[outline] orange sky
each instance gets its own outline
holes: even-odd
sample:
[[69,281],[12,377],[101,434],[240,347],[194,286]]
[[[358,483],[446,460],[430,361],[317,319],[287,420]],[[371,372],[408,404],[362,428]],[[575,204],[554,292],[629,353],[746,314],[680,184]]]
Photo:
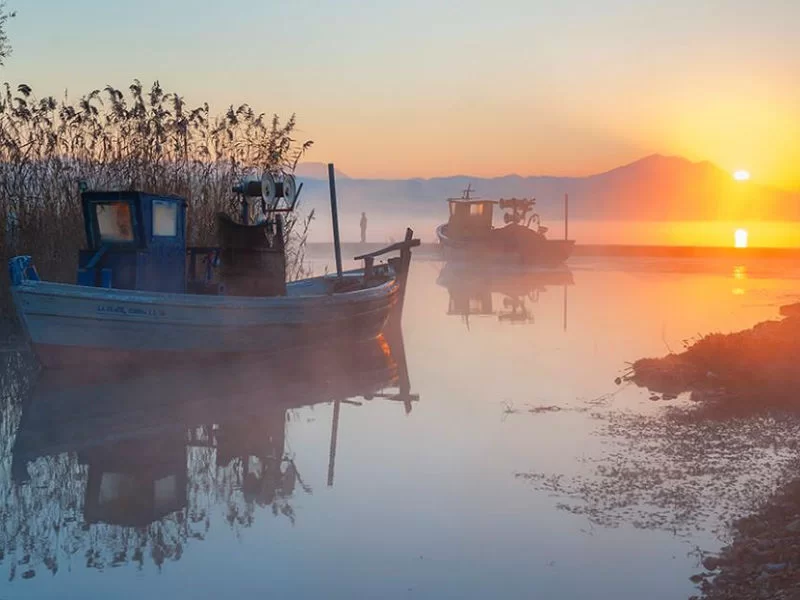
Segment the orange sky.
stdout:
[[800,190],[800,3],[796,0],[671,0],[575,0],[563,3],[528,0],[500,0],[490,3],[468,0],[455,4],[410,0],[404,3],[343,1],[326,5],[303,0],[288,3],[257,3],[235,0],[198,7],[195,1],[112,3],[102,0],[81,0],[79,8],[59,0],[37,0],[35,10],[26,2],[14,2],[17,15],[8,28],[15,53],[0,73],[10,83],[30,83],[39,95],[77,94],[111,84],[122,88],[135,77],[181,92],[191,103],[207,101],[220,110],[229,103],[248,102],[259,110],[286,115],[296,111],[302,136],[316,141],[308,160],[334,163],[353,177],[403,177],[465,174],[492,176],[511,173],[577,175],[603,171],[653,153],[682,155],[693,160],[710,160],[729,170],[748,169],[756,182]]

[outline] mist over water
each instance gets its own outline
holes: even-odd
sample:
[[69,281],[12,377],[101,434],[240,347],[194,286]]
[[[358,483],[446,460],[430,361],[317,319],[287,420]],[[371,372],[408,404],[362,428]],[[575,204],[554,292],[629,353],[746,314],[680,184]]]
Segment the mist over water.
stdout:
[[[568,236],[579,244],[598,244],[733,247],[735,230],[746,229],[749,233],[750,247],[785,248],[797,247],[800,236],[800,222],[752,221],[673,221],[587,220],[574,213],[568,224]],[[384,210],[378,205],[365,210],[368,218],[367,241],[377,243],[401,239],[406,227],[411,227],[423,243],[436,243],[436,227],[448,221],[447,204],[442,202],[436,211],[409,211],[405,214]],[[315,210],[315,221],[308,240],[313,243],[327,243],[333,240],[329,206]],[[356,242],[360,240],[360,213],[340,209],[339,218],[340,234],[343,242]],[[547,236],[551,239],[564,239],[564,217],[547,219],[543,217],[542,224],[548,228]],[[502,214],[495,215],[494,227],[503,227]]]
[[[536,199],[535,212],[540,214],[551,238],[561,238],[564,234],[565,197],[569,198],[570,237],[580,244],[622,244],[732,247],[736,228],[750,230],[751,247],[793,247],[800,238],[800,199],[796,191],[781,190],[758,182],[736,180],[731,173],[710,162],[693,162],[681,157],[655,154],[604,172],[582,177],[527,176],[509,175],[487,178],[459,175],[426,179],[357,179],[338,174],[337,185],[342,239],[353,242],[360,238],[358,226],[361,212],[366,212],[370,222],[369,231],[372,241],[381,242],[396,235],[389,230],[411,226],[426,241],[434,239],[436,226],[448,220],[447,198],[458,198],[469,185],[471,198],[494,200],[525,197]],[[313,241],[324,241],[330,238],[329,182],[322,166],[310,164],[301,169],[305,182],[302,202],[306,210],[314,209],[321,219],[313,234]],[[503,226],[503,211],[495,207],[494,226]]]
[[[77,392],[73,384],[38,378],[17,355],[3,354],[3,434],[1,463],[0,598],[215,597],[232,593],[270,594],[288,598],[486,598],[682,598],[696,592],[688,577],[698,570],[697,548],[714,551],[726,542],[721,519],[747,514],[753,503],[770,491],[787,467],[781,441],[797,432],[788,426],[771,426],[769,439],[743,435],[756,419],[730,426],[723,458],[706,453],[674,454],[677,439],[696,449],[709,430],[657,429],[665,410],[688,400],[653,402],[645,390],[613,382],[631,360],[663,354],[701,332],[738,330],[776,316],[777,306],[798,298],[799,269],[776,262],[572,258],[567,268],[554,271],[474,271],[428,258],[423,254],[413,260],[403,318],[401,343],[387,335],[386,344],[334,352],[313,351],[279,364],[287,379],[273,376],[277,365],[253,364],[98,382]],[[414,399],[406,405],[378,394],[396,395],[399,364],[404,363]],[[315,268],[331,268],[331,254],[324,248],[311,249]],[[655,484],[649,474],[678,470],[679,478]]]

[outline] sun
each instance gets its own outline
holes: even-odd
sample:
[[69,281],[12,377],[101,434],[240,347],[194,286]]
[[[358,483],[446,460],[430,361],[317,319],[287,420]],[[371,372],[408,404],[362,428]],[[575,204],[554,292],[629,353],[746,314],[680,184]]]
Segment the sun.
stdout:
[[748,233],[746,229],[739,228],[734,233],[734,246],[737,248],[748,248]]
[[733,175],[734,179],[738,181],[747,181],[750,179],[750,175],[749,171],[745,170],[738,170],[733,173]]

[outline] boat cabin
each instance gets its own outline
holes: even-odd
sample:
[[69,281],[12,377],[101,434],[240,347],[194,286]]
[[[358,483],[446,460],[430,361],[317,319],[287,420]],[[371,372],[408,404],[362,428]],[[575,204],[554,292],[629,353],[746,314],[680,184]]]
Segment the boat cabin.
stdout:
[[87,248],[79,253],[77,284],[110,288],[183,293],[186,289],[186,242],[185,235],[186,201],[180,197],[154,195],[133,191],[120,192],[83,192],[82,202]]
[[466,237],[483,234],[492,229],[493,221],[493,209],[497,201],[487,200],[476,200],[448,199],[449,209],[448,234],[452,237]]
[[[83,191],[82,202],[87,247],[79,253],[77,284],[85,286],[171,293],[222,294],[237,296],[277,296],[286,294],[286,266],[283,213],[294,210],[299,192],[291,175],[278,182],[265,175],[266,195],[261,181],[244,181],[233,189],[243,209],[240,223],[224,213],[217,213],[218,247],[188,247],[186,237],[186,202],[182,197],[149,194],[137,191]],[[199,279],[196,272],[198,254],[205,264],[205,272]],[[287,200],[288,208],[277,208],[279,198]],[[260,206],[261,214],[257,220],[252,214]]]

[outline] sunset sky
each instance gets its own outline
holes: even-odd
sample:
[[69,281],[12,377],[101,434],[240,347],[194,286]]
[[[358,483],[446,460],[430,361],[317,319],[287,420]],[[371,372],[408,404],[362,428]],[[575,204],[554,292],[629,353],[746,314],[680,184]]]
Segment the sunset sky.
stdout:
[[353,177],[532,174],[580,175],[605,170],[655,152],[710,160],[729,170],[748,169],[755,181],[792,189],[800,188],[800,6],[798,0],[576,0],[561,2],[526,0],[435,2],[428,0],[317,3],[305,0],[283,2],[179,0],[112,2],[106,0],[6,0],[18,14],[8,27],[14,53],[0,72],[3,81],[31,84],[38,95],[78,94],[109,84],[125,87],[134,77],[182,93],[190,103],[210,102],[215,109],[246,101],[258,110],[286,115],[296,111],[302,136],[316,141],[308,160],[331,161]]

